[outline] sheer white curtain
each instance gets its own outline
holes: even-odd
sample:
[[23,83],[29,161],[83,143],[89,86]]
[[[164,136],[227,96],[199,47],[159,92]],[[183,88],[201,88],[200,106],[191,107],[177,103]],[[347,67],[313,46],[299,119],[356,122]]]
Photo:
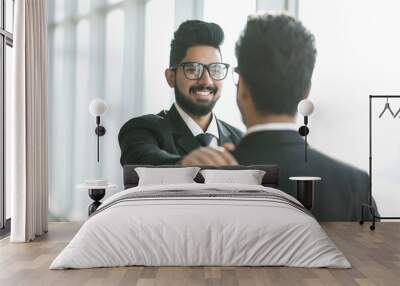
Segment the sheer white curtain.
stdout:
[[47,56],[47,26],[44,0],[23,0],[15,2],[15,20],[14,57],[13,87],[11,95],[7,99],[6,119],[7,125],[6,132],[6,148],[7,152],[6,163],[6,180],[11,191],[11,233],[10,242],[24,242],[32,240],[47,231],[48,192],[47,159],[47,75]]

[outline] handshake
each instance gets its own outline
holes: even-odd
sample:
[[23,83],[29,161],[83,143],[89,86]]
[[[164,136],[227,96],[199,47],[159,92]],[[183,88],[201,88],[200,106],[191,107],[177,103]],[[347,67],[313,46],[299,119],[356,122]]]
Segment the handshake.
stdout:
[[222,146],[214,147],[202,147],[192,151],[182,158],[177,164],[185,166],[202,165],[212,166],[233,165],[238,165],[238,163],[231,153],[235,148],[234,144],[230,143],[227,143]]

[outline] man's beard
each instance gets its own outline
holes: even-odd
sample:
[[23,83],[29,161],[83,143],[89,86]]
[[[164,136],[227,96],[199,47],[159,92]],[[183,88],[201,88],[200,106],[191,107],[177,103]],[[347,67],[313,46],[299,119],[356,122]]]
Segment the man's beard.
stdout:
[[204,103],[198,103],[191,99],[183,95],[180,91],[178,87],[174,87],[175,97],[176,101],[181,108],[186,112],[192,115],[197,116],[202,116],[206,115],[212,111],[215,105],[219,98],[214,98],[217,91],[217,88],[202,86],[204,85],[199,85],[197,86],[190,87],[189,94],[196,92],[196,90],[200,90],[209,89],[214,96],[214,97],[210,102]]

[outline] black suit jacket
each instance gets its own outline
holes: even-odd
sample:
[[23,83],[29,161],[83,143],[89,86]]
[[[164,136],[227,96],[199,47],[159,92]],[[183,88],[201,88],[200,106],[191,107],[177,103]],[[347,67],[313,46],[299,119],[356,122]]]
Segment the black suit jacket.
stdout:
[[312,148],[308,148],[308,163],[305,162],[304,153],[304,139],[295,131],[262,131],[249,134],[244,137],[234,152],[234,155],[240,164],[244,165],[255,164],[276,164],[280,166],[279,184],[280,189],[296,197],[296,183],[287,179],[292,176],[319,176],[323,180],[316,183],[314,201],[312,212],[317,219],[321,221],[352,221],[357,220],[360,216],[361,203],[368,203],[369,179],[367,173],[330,157]]
[[[118,137],[121,150],[121,165],[132,164],[161,165],[165,165],[174,164],[191,151],[200,147],[200,145],[177,111],[174,104],[169,111],[163,111],[156,115],[150,114],[134,118],[125,123],[121,129]],[[219,132],[219,146],[228,143],[232,143],[236,145],[240,140],[243,132],[222,121],[217,119],[217,123]]]

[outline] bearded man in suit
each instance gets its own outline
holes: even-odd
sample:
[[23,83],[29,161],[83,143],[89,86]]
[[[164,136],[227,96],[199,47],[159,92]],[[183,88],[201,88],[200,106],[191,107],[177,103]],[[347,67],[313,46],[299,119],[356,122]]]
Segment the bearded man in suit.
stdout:
[[170,87],[174,89],[176,101],[168,111],[162,111],[157,114],[150,114],[134,118],[128,121],[121,129],[118,137],[121,150],[121,165],[132,164],[159,165],[167,165],[179,163],[185,165],[191,165],[194,161],[203,165],[220,165],[237,163],[223,148],[216,149],[217,146],[224,146],[230,150],[238,143],[242,135],[241,131],[217,118],[212,111],[221,95],[223,83],[229,69],[229,65],[223,62],[220,47],[224,38],[223,30],[216,23],[209,23],[197,20],[191,20],[182,23],[174,34],[174,38],[171,43],[170,60],[170,65],[165,72],[166,79]]

